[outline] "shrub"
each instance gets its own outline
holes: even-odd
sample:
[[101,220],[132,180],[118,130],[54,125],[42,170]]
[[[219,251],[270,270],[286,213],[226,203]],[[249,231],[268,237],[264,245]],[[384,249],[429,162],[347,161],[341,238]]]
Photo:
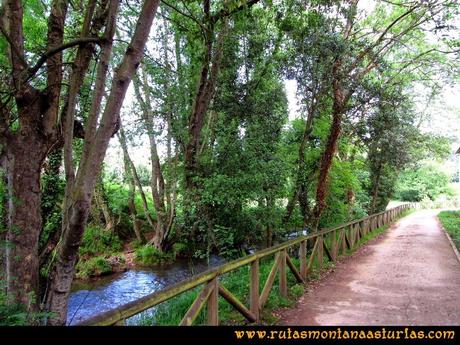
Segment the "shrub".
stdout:
[[136,250],[136,256],[135,261],[143,265],[154,265],[159,264],[168,263],[174,260],[174,253],[163,253],[157,250],[154,246],[150,245],[146,245],[141,247]]
[[172,251],[174,254],[174,256],[179,256],[184,253],[186,252],[187,248],[187,244],[179,242],[175,243],[174,243],[172,247]]
[[77,263],[76,268],[77,273],[76,274],[77,278],[86,279],[90,277],[103,275],[105,274],[112,273],[113,269],[111,264],[109,260],[103,256],[97,256],[87,260],[81,260]]
[[83,235],[82,242],[79,249],[79,254],[82,255],[88,254],[93,255],[108,254],[116,252],[122,250],[122,243],[117,235],[110,231],[106,231],[100,227],[96,226],[89,225],[86,229]]
[[435,200],[442,194],[452,195],[452,191],[449,186],[450,177],[438,166],[428,164],[422,166],[415,170],[408,169],[400,174],[395,193],[395,198],[399,200],[416,202],[428,198],[431,200]]
[[29,324],[28,319],[28,314],[25,306],[21,304],[7,304],[7,297],[4,289],[2,288],[0,292],[0,326],[24,326]]
[[305,290],[304,286],[301,284],[294,284],[290,289],[290,293],[294,298],[298,298],[304,294]]

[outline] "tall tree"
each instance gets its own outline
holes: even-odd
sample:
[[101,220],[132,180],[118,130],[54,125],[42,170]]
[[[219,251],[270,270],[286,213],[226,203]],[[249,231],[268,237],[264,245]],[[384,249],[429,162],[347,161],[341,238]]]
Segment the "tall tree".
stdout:
[[[32,55],[36,62],[32,65],[28,60],[30,55],[26,53],[25,46],[26,39],[23,26],[24,8],[19,0],[5,1],[2,8],[1,33],[8,43],[8,70],[6,90],[7,97],[2,98],[0,128],[2,145],[1,158],[2,168],[6,171],[8,196],[7,213],[7,237],[5,278],[7,283],[7,291],[9,298],[29,305],[35,310],[38,306],[34,301],[38,294],[38,274],[39,270],[38,249],[39,234],[42,228],[40,180],[42,164],[50,150],[58,143],[61,137],[61,125],[65,122],[65,118],[59,110],[63,73],[62,62],[64,50],[78,45],[78,68],[71,73],[77,87],[81,86],[81,79],[89,64],[96,43],[101,41],[97,34],[104,23],[105,2],[100,3],[100,11],[96,11],[96,2],[90,1],[86,11],[84,24],[79,38],[64,43],[65,22],[68,8],[68,1],[52,1],[47,24],[47,31],[45,43],[46,52]],[[63,109],[70,109],[76,105],[69,104],[69,98],[65,97]],[[39,76],[39,71],[46,65],[45,79]],[[30,297],[31,293],[35,295],[31,302]]]
[[[403,4],[390,4],[388,21],[382,26],[377,20],[379,27],[374,27],[373,37],[368,37],[357,44],[353,44],[360,30],[360,25],[356,25],[358,6],[358,0],[349,0],[345,9],[340,9],[345,15],[345,24],[342,29],[343,48],[338,51],[333,64],[332,75],[332,119],[330,133],[323,153],[321,158],[318,181],[316,191],[316,201],[313,213],[313,228],[317,228],[322,213],[326,206],[327,189],[329,174],[334,156],[337,150],[337,143],[341,133],[343,117],[350,106],[349,102],[356,90],[356,86],[372,71],[380,66],[385,56],[389,55],[395,48],[410,44],[410,39],[416,32],[420,32],[422,26],[430,20],[434,21],[439,20],[449,11],[453,2],[443,2],[429,1],[421,3],[412,3],[407,6]],[[382,8],[388,5],[384,4]]]
[[[47,309],[58,314],[50,319],[48,324],[57,325],[65,323],[67,312],[67,301],[74,274],[78,248],[88,217],[91,199],[95,185],[110,139],[119,128],[119,113],[129,85],[143,56],[143,52],[160,0],[145,0],[138,18],[136,28],[120,64],[115,70],[112,80],[112,85],[103,110],[99,126],[97,126],[112,47],[118,1],[114,0],[110,3],[108,23],[106,27],[105,37],[98,68],[91,110],[87,122],[82,156],[79,163],[78,172],[75,176],[72,170],[72,157],[66,156],[65,161],[71,163],[66,165],[66,175],[72,177],[66,182],[70,187],[66,195],[64,212],[62,237],[57,250],[57,258],[50,276],[50,283],[46,300]],[[73,135],[72,131],[64,133],[66,142],[72,141]]]

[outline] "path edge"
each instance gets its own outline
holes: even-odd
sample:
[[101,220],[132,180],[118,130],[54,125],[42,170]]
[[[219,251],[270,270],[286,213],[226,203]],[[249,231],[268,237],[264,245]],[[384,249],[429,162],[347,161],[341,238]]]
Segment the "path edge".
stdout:
[[440,227],[446,236],[451,246],[456,257],[458,262],[460,262],[460,254],[455,244],[451,238],[449,234],[444,227],[438,216],[439,212],[437,215],[436,213],[436,219]]

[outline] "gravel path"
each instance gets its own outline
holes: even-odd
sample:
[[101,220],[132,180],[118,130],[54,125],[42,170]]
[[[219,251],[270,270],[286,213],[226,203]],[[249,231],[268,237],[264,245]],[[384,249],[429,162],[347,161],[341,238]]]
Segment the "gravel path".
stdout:
[[306,294],[299,299],[296,307],[281,311],[279,324],[286,325],[460,325],[460,264],[436,216],[439,211],[423,210],[412,214],[395,223],[384,234],[366,244],[354,254],[338,263],[332,272],[309,288]]

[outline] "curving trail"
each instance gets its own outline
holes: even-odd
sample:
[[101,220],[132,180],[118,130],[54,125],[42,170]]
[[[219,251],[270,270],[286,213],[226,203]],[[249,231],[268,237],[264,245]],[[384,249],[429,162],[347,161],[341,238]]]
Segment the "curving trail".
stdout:
[[384,234],[365,245],[352,256],[343,260],[324,279],[313,285],[307,293],[299,299],[296,307],[281,311],[279,324],[288,325],[460,325],[460,264],[436,216],[439,211],[423,210],[412,214],[396,222]]

